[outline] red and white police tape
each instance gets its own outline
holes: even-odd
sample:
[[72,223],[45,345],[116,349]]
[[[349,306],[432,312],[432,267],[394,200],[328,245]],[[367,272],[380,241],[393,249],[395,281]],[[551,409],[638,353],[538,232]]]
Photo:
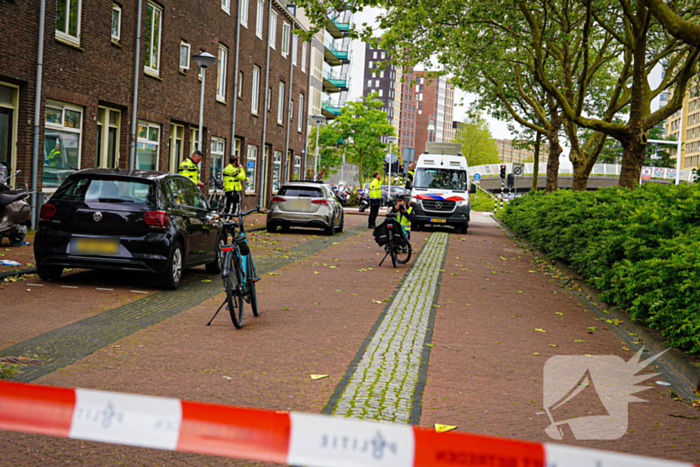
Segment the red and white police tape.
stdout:
[[678,467],[692,464],[577,448],[560,445],[513,440],[455,432],[438,433],[433,430],[404,425],[397,425],[327,416],[226,406],[166,398],[81,389],[64,388],[0,381],[0,429],[119,444],[215,455],[296,465],[323,466],[403,466],[558,467]]

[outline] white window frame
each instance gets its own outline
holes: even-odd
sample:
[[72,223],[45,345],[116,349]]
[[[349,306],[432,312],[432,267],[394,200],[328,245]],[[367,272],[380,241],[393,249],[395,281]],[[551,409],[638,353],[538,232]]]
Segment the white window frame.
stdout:
[[[190,68],[190,64],[191,48],[190,44],[186,42],[183,40],[181,40],[180,45],[180,54],[179,67],[181,71],[184,71],[189,69]],[[183,53],[183,47],[185,47],[187,51],[186,53],[187,61],[186,65],[184,67],[182,63]]]
[[383,97],[383,89],[379,89],[378,91],[378,95],[379,97]]
[[[273,157],[272,180],[272,193],[276,194],[283,181],[282,164],[282,151],[274,151]],[[277,189],[275,189],[275,175],[277,178],[276,182],[277,184]]]
[[222,0],[221,3],[221,9],[226,13],[230,15],[230,6],[231,0]]
[[308,44],[305,40],[302,44],[301,68],[302,73],[306,73],[306,66],[307,56]]
[[376,49],[373,53],[373,59],[377,59],[377,52]]
[[304,103],[305,97],[303,93],[300,93],[299,98],[298,119],[297,130],[300,134],[302,132],[304,117]]
[[[121,117],[122,111],[110,107],[98,106],[98,112],[97,125],[102,127],[102,151],[98,156],[96,166],[102,168],[115,168],[119,166],[119,160],[120,150],[119,152]],[[107,162],[108,154],[109,128],[116,128],[116,140],[115,163],[116,167],[108,167]],[[113,124],[111,122],[110,116],[113,112],[119,116],[116,119],[117,123]],[[103,110],[104,122],[99,120],[99,110]],[[98,149],[100,144],[96,142]]]
[[288,115],[289,124],[291,125],[293,120],[294,112],[294,100],[292,99],[291,98],[290,103]]
[[[138,126],[147,127],[146,135],[147,133],[147,138],[143,138],[139,137],[137,131],[137,138],[136,151],[138,154],[138,148],[139,144],[152,144],[156,145],[155,168],[152,170],[159,170],[160,148],[161,125],[156,123],[146,121],[138,120]],[[154,128],[158,129],[158,140],[156,141],[148,139],[150,132],[150,128]],[[137,158],[136,163],[138,167],[138,156]]]
[[296,156],[295,154],[294,159],[294,172],[295,180],[299,180],[301,177],[301,163],[302,159],[301,156]]
[[292,60],[293,66],[297,67],[298,47],[298,37],[295,33],[292,36]]
[[252,80],[251,101],[251,113],[254,115],[259,115],[259,100],[260,84],[260,80],[261,68],[255,65],[253,68]]
[[[177,173],[179,165],[184,156],[184,126],[179,124],[171,123],[170,128],[170,146],[169,151],[170,155],[169,166],[169,171],[172,173]],[[180,140],[179,153],[177,150],[177,140]]]
[[254,166],[251,168],[252,176],[248,178],[245,189],[245,193],[255,193],[256,183],[255,177],[257,164],[258,152],[258,147],[254,145],[247,145],[246,166],[246,175],[248,175],[249,164],[252,160]]
[[[55,34],[56,38],[60,39],[74,45],[80,46],[81,15],[82,5],[82,0],[64,0],[66,3],[66,21],[64,25],[66,32],[55,29]],[[77,20],[77,29],[75,37],[69,33],[70,13],[70,8],[71,4],[77,2],[78,7],[77,10],[78,19]]]
[[121,6],[113,2],[113,6],[112,11],[114,16],[114,12],[118,12],[117,31],[116,35],[112,32],[111,36],[112,40],[118,42],[120,41],[121,31],[121,27],[122,11]]
[[269,39],[268,43],[271,48],[276,50],[276,32],[277,20],[278,16],[275,11],[270,11],[269,28],[269,33],[268,35]]
[[[145,53],[150,55],[151,65],[146,65],[144,61],[144,68],[146,73],[158,77],[160,68],[159,65],[162,46],[161,41],[163,9],[158,5],[149,1],[146,8],[152,7],[154,12],[158,11],[158,34],[157,41],[154,41],[152,36],[151,43],[151,50],[146,50]],[[155,22],[146,25],[146,29],[152,33]],[[157,46],[157,53],[153,54],[153,47]],[[152,66],[155,59],[155,67]],[[155,20],[155,13],[152,19]]]
[[256,35],[259,39],[263,40],[264,18],[264,0],[257,0],[256,29]]
[[226,164],[226,156],[225,152],[226,146],[226,139],[219,137],[211,137],[210,163],[209,172],[211,177],[214,166],[214,158],[217,157],[221,159],[220,164],[218,168],[219,174],[221,175]]
[[280,81],[278,88],[279,93],[278,98],[278,105],[277,122],[279,126],[284,124],[283,120],[284,116],[284,103],[285,87],[285,83]]
[[238,98],[242,98],[242,91],[244,83],[244,75],[243,71],[239,71],[238,78],[237,92],[237,96]]
[[282,41],[281,48],[281,53],[282,57],[287,58],[289,54],[291,27],[289,23],[283,21]]
[[[84,124],[84,111],[83,107],[77,106],[56,101],[52,101],[46,100],[46,107],[50,107],[54,109],[60,109],[62,113],[60,123],[54,123],[46,121],[46,114],[44,117],[45,127],[44,132],[51,129],[78,134],[78,154],[77,167],[81,169],[82,147],[82,136]],[[81,116],[80,119],[80,128],[77,129],[65,126],[65,111],[79,112]],[[58,187],[52,188],[45,188],[42,190],[51,192],[55,191]]]
[[226,93],[226,83],[228,60],[228,47],[222,44],[219,44],[219,50],[217,62],[217,89],[216,100],[225,103]]
[[249,5],[248,0],[239,0],[240,2],[241,15],[240,18],[240,24],[247,28],[248,27]]

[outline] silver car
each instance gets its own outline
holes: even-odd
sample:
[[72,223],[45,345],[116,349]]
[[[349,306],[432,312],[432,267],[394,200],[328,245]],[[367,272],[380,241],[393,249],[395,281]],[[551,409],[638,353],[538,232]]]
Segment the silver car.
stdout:
[[319,228],[324,229],[325,234],[332,235],[336,232],[342,232],[344,224],[344,212],[342,206],[333,193],[330,186],[319,183],[309,182],[288,182],[281,187],[276,195],[272,198],[269,212],[267,216],[267,232],[275,232],[279,226],[285,231],[293,226]]

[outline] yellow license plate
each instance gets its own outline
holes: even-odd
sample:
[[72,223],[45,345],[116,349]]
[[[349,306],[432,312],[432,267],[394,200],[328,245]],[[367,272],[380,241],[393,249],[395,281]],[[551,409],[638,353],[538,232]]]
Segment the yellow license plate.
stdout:
[[432,223],[446,223],[446,219],[436,218],[431,218],[430,221]]
[[116,239],[104,239],[82,238],[72,239],[71,252],[75,254],[114,255],[119,253],[119,241]]

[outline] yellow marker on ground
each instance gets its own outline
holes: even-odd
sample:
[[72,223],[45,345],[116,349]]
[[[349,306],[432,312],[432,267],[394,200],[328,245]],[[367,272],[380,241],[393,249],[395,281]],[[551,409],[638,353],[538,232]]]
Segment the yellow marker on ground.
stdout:
[[310,376],[312,380],[316,380],[321,379],[328,377],[329,377],[329,375],[325,375],[311,374]]
[[444,432],[446,432],[454,430],[458,427],[457,426],[445,425],[436,423],[434,426],[435,426],[435,431],[439,433]]

